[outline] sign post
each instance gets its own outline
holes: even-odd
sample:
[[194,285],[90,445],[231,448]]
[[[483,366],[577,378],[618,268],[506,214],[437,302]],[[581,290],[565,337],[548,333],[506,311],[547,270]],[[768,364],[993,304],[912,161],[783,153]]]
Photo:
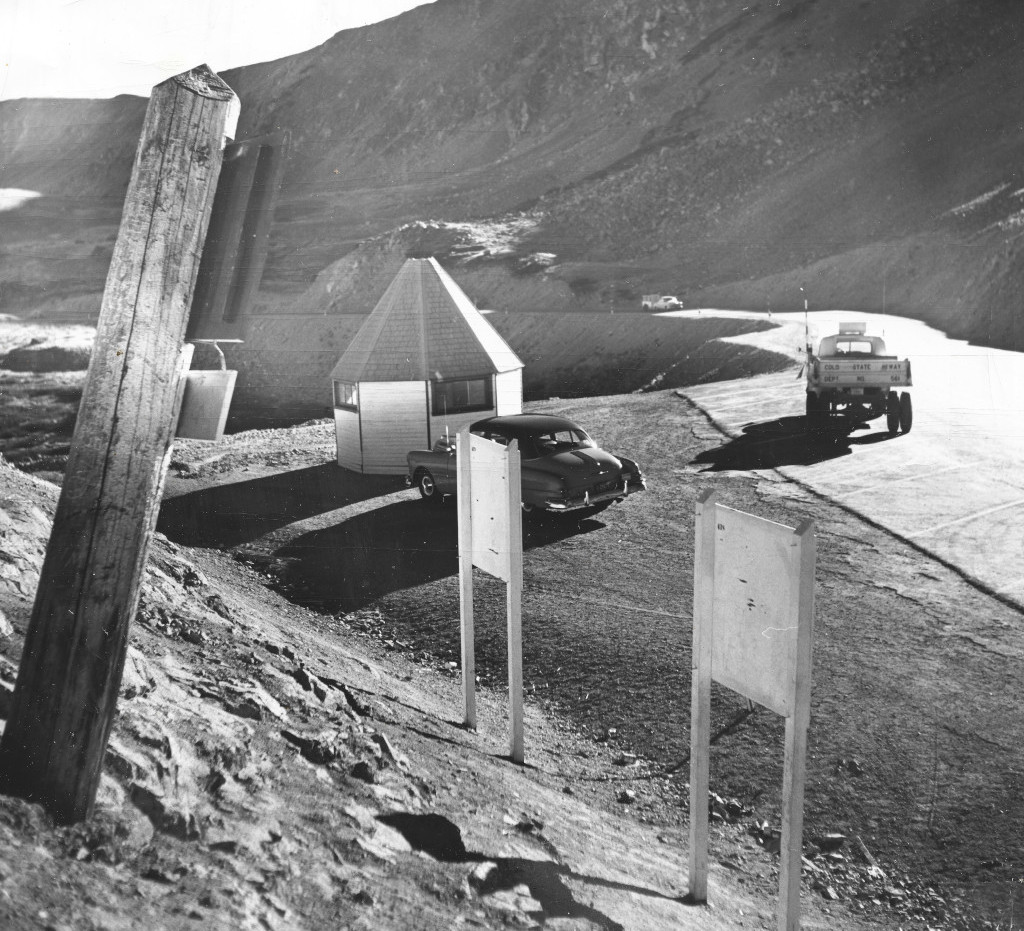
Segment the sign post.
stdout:
[[710,755],[710,686],[712,679],[786,717],[781,849],[779,931],[795,931],[799,926],[799,896],[807,731],[809,723],[815,548],[812,521],[804,521],[795,529],[716,504],[713,491],[701,494],[697,503],[693,623],[694,627],[692,676],[689,889],[692,901],[707,902],[709,761]]
[[465,428],[457,436],[457,477],[462,658],[464,705],[464,721],[467,727],[476,727],[473,595],[473,566],[506,582],[506,597],[510,718],[510,758],[518,764],[524,761],[521,608],[522,584],[521,467],[517,441],[511,441],[508,446],[473,435]]

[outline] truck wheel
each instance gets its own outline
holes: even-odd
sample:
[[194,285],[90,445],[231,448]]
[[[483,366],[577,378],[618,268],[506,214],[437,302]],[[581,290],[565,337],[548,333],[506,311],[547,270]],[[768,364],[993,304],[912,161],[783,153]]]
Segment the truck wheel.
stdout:
[[903,392],[900,396],[899,402],[900,412],[900,427],[903,434],[908,434],[911,430],[913,419],[913,414],[911,396],[908,392]]
[[898,394],[894,391],[888,392],[886,412],[887,420],[887,431],[890,436],[895,436],[899,431],[901,416],[901,408]]
[[435,480],[433,476],[429,470],[423,470],[418,473],[416,484],[420,494],[423,499],[428,500],[440,501],[442,497],[438,492]]

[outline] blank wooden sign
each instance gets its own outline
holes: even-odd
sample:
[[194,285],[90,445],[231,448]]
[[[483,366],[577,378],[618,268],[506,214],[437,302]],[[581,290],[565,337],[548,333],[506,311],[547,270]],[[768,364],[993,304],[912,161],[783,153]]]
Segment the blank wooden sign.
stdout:
[[708,804],[710,749],[710,687],[712,679],[786,717],[782,831],[780,855],[780,902],[778,924],[780,931],[795,931],[799,926],[799,895],[807,729],[809,723],[815,546],[812,522],[806,521],[795,529],[714,503],[714,492],[704,492],[697,501],[694,580],[691,742],[689,887],[691,901],[707,902],[708,846]]
[[520,454],[516,440],[506,446],[474,435],[466,428],[457,436],[457,479],[462,658],[465,725],[476,727],[473,592],[473,565],[506,582],[510,721],[510,757],[515,763],[524,763],[521,611],[523,562],[522,553],[521,480]]
[[230,370],[195,370],[187,373],[176,435],[181,438],[218,441],[222,438],[229,411],[238,371]]
[[792,715],[797,661],[797,622],[798,598],[794,599],[793,585],[799,586],[799,541],[792,528],[719,505],[715,505],[714,598],[712,649],[712,678],[784,717]]
[[[511,467],[509,447],[465,432],[460,435],[468,440],[470,448],[468,464],[471,474],[468,482],[472,533],[472,563],[496,578],[509,583],[512,571],[511,512],[518,512],[520,489],[511,487],[510,476]],[[515,507],[510,506],[515,497]]]

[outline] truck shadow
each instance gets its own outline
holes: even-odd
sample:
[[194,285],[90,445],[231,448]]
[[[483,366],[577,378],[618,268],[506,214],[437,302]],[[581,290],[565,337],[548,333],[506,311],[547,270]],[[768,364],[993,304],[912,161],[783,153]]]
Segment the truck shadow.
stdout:
[[280,527],[339,508],[401,490],[405,485],[400,477],[363,475],[339,468],[334,462],[327,462],[320,465],[270,475],[246,481],[232,482],[165,498],[161,505],[157,529],[173,541],[189,546],[231,548],[254,540]]
[[873,432],[865,436],[850,437],[850,425],[837,425],[816,436],[808,435],[806,428],[806,417],[792,416],[748,425],[742,429],[744,434],[717,447],[702,452],[692,460],[690,464],[705,465],[704,471],[752,470],[791,465],[809,465],[852,454],[851,446],[878,442],[890,438],[886,432]]
[[[270,565],[280,590],[292,601],[323,612],[354,611],[389,593],[457,575],[458,567],[457,511],[453,501],[440,505],[415,500],[404,500],[355,515],[332,526],[307,533],[275,551]],[[524,520],[523,550],[546,546],[566,538],[600,529],[604,524],[596,518],[577,520],[548,518],[543,520]]]

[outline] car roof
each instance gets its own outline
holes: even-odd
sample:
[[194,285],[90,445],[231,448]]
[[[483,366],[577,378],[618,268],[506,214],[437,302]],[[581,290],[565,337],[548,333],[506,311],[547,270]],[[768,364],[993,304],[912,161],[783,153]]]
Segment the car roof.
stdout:
[[485,429],[493,429],[512,436],[524,436],[542,432],[566,429],[582,429],[574,422],[566,418],[554,415],[537,413],[495,416],[475,422],[469,427],[472,432]]

